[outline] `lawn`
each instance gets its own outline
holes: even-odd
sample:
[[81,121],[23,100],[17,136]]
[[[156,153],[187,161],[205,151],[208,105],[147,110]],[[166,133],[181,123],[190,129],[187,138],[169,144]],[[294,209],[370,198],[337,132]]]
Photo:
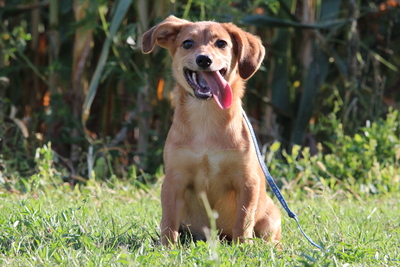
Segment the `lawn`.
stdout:
[[316,195],[305,191],[301,194],[296,194],[296,199],[288,199],[289,205],[296,212],[305,231],[313,240],[324,247],[327,251],[321,251],[309,244],[302,236],[297,228],[296,223],[284,214],[283,225],[283,236],[280,250],[265,242],[255,239],[252,244],[232,245],[218,242],[213,236],[209,242],[190,243],[168,250],[157,244],[159,233],[158,229],[161,213],[159,194],[160,184],[139,187],[125,182],[116,182],[112,184],[103,184],[92,182],[87,185],[71,189],[68,185],[55,187],[42,187],[25,194],[0,191],[0,266],[7,266],[400,266],[400,248],[400,198],[398,193],[357,198],[350,196],[344,192],[337,192],[333,195]]

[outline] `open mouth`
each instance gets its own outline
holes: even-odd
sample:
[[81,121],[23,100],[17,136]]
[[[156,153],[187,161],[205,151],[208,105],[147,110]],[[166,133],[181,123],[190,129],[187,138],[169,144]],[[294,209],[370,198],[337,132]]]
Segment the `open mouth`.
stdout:
[[224,68],[218,71],[193,71],[186,68],[184,70],[184,75],[188,83],[192,88],[194,92],[195,97],[202,100],[209,100],[213,97],[220,109],[225,109],[229,108],[232,102],[232,91],[229,84],[224,77],[228,69]]

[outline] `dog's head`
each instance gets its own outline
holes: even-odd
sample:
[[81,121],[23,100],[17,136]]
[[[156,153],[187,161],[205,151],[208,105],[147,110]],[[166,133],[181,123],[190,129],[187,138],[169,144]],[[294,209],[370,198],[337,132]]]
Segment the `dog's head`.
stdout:
[[169,50],[173,58],[173,68],[174,76],[178,83],[192,95],[199,99],[206,100],[213,98],[221,109],[228,109],[232,103],[232,90],[230,85],[239,75],[241,79],[246,80],[252,76],[259,67],[265,55],[265,50],[258,38],[242,30],[231,23],[219,23],[207,21],[194,23],[171,16],[165,20],[152,28],[143,35],[142,42],[142,51],[149,54],[154,48],[156,44]]

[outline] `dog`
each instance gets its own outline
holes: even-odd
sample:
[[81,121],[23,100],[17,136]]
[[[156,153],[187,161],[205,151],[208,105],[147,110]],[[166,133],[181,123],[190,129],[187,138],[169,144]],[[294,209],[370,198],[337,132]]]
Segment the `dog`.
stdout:
[[174,114],[172,125],[168,133],[164,149],[165,177],[162,185],[161,198],[162,213],[161,226],[161,243],[167,246],[178,243],[180,234],[189,231],[194,240],[207,240],[206,229],[210,229],[210,221],[201,196],[203,194],[212,209],[217,212],[216,225],[220,238],[236,243],[249,242],[255,237],[274,242],[279,242],[281,235],[281,212],[266,193],[266,182],[256,155],[255,147],[243,117],[241,100],[244,94],[245,83],[259,68],[266,53],[259,38],[243,30],[231,23],[220,23],[209,21],[191,22],[171,15],[142,35],[142,53],[151,53],[156,45],[167,49],[172,57],[172,69],[176,85],[173,92]]

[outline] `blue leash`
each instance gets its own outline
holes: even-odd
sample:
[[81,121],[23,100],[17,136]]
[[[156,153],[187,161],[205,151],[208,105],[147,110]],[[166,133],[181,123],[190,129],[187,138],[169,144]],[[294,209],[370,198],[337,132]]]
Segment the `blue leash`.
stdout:
[[320,250],[324,250],[322,247],[317,244],[309,237],[306,234],[303,230],[297,218],[295,213],[291,211],[285,199],[281,193],[274,180],[270,174],[268,169],[262,158],[262,157],[257,141],[254,131],[248,118],[244,110],[242,108],[242,113],[245,120],[248,128],[250,132],[251,137],[255,146],[255,150],[256,150],[258,160],[265,176],[273,192],[287,213],[289,217],[295,220],[297,224],[300,231],[307,240],[314,246],[320,249]]

